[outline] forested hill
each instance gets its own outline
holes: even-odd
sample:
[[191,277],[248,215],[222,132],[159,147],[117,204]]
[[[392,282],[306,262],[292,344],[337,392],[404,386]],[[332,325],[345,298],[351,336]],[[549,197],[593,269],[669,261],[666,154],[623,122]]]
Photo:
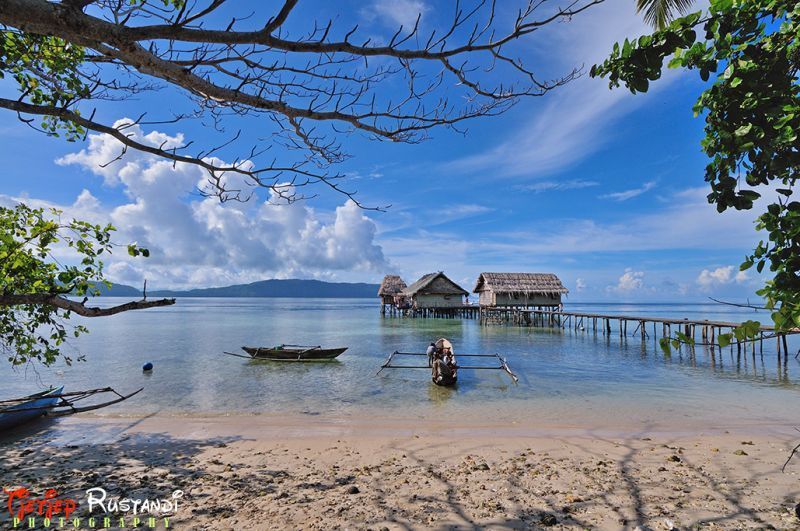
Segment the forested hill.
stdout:
[[[233,285],[224,287],[202,288],[181,291],[175,290],[168,290],[148,289],[147,297],[279,297],[302,298],[376,298],[379,284],[361,283],[336,283],[313,280],[294,279],[284,280],[271,279],[247,284]],[[109,288],[101,287],[102,294],[106,296],[113,296],[134,297],[141,296],[141,289],[121,284],[114,284]]]

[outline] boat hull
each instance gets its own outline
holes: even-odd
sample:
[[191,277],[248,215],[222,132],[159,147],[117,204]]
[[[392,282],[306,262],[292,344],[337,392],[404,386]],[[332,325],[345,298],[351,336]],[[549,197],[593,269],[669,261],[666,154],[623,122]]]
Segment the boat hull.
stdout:
[[443,378],[438,381],[432,377],[432,381],[435,385],[443,387],[452,387],[456,385],[457,381],[457,377],[453,377],[449,378]]
[[314,349],[304,349],[282,348],[281,349],[260,347],[242,347],[253,359],[277,361],[325,361],[334,359],[347,350],[348,347],[327,349],[318,348]]
[[17,426],[46,415],[47,411],[58,403],[63,387],[55,389],[52,389],[26,397],[27,400],[16,405],[4,409],[0,414],[0,432],[13,428]]

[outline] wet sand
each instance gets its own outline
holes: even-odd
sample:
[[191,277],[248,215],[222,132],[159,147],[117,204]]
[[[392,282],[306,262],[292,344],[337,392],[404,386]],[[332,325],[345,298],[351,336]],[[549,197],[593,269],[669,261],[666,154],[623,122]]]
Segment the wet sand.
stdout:
[[[86,490],[100,485],[111,495],[145,499],[169,497],[174,490],[184,491],[176,513],[169,518],[170,529],[623,529],[681,529],[704,526],[726,529],[800,529],[794,506],[800,501],[800,458],[796,457],[782,474],[780,469],[800,436],[791,426],[742,426],[702,430],[694,426],[588,426],[552,426],[447,420],[328,419],[314,416],[289,416],[97,418],[82,416],[34,425],[17,434],[0,440],[0,485],[25,485],[40,493],[49,486],[81,503],[75,515],[87,521]],[[10,520],[3,508],[0,525],[10,526]]]

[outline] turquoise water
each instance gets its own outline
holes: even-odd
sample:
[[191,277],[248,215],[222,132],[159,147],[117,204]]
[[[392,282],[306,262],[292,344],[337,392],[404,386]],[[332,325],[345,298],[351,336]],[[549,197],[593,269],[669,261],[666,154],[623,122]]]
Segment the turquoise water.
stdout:
[[[440,417],[578,424],[588,419],[643,423],[675,421],[721,424],[745,422],[795,423],[800,396],[800,363],[791,355],[786,366],[778,366],[774,340],[765,343],[763,354],[737,356],[735,349],[712,352],[700,346],[665,355],[653,339],[607,337],[587,331],[479,325],[475,320],[381,318],[376,300],[312,299],[182,299],[172,307],[123,314],[85,321],[92,331],[68,347],[73,357],[82,353],[88,361],[51,367],[31,366],[12,369],[6,364],[0,365],[0,398],[24,395],[50,385],[64,385],[67,390],[111,386],[125,392],[144,386],[144,392],[130,400],[97,413],[104,415],[204,415],[251,413],[320,415],[345,418],[373,414],[418,418]],[[422,351],[433,338],[448,337],[458,353],[501,353],[521,379],[517,386],[501,371],[461,371],[456,390],[432,386],[427,370],[385,370],[377,377],[375,373],[391,351]],[[767,322],[767,314],[715,305],[572,304],[566,310],[617,314],[739,321],[753,317]],[[333,363],[297,364],[251,361],[224,355],[223,351],[240,352],[241,345],[268,345],[290,343],[350,347]],[[143,374],[140,366],[149,361],[156,365],[152,375]]]

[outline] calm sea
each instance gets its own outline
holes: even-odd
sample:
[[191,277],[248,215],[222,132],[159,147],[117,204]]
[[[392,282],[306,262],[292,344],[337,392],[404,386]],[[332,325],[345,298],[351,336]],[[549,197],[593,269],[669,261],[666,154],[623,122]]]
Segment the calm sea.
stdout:
[[[30,366],[13,369],[6,363],[0,364],[0,398],[25,395],[51,385],[64,385],[66,390],[112,386],[123,392],[145,387],[134,399],[97,412],[102,415],[197,415],[275,413],[318,415],[343,419],[373,415],[418,418],[446,417],[570,424],[583,422],[588,418],[623,423],[698,422],[718,426],[752,422],[788,424],[796,421],[800,395],[800,363],[791,355],[786,366],[778,364],[774,340],[765,342],[762,353],[739,356],[728,349],[685,348],[665,356],[654,339],[607,337],[587,331],[479,325],[476,320],[381,318],[376,300],[312,299],[254,299],[182,298],[174,306],[85,321],[92,331],[67,348],[74,358],[81,353],[87,361],[50,367]],[[461,371],[457,389],[432,386],[427,370],[386,370],[375,376],[382,362],[391,351],[423,351],[429,342],[437,337],[449,337],[458,353],[501,353],[521,379],[516,385],[501,371]],[[737,321],[753,318],[768,322],[768,314],[718,305],[570,304],[568,310],[615,314]],[[223,355],[223,351],[239,352],[242,345],[266,346],[283,343],[350,347],[336,362],[311,364],[259,362]],[[141,366],[152,361],[156,370],[144,375]],[[789,347],[796,353],[798,344],[792,340]]]

